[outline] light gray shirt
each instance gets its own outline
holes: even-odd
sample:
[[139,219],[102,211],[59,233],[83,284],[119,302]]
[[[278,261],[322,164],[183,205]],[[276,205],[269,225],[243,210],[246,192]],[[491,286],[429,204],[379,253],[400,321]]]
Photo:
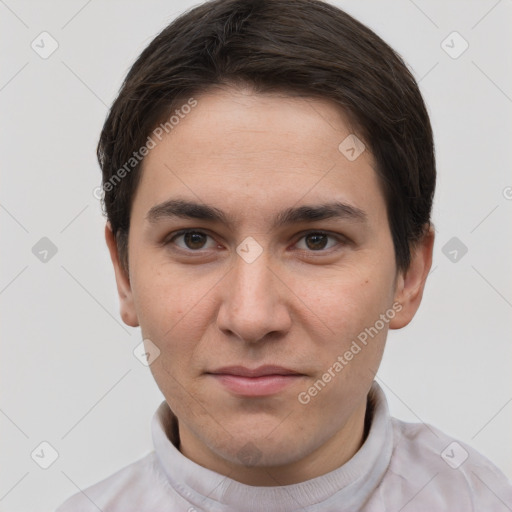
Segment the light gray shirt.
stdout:
[[207,469],[186,458],[176,447],[178,443],[177,420],[165,401],[161,404],[152,421],[153,452],[67,500],[56,512],[225,512],[347,512],[351,511],[374,512],[512,512],[512,485],[495,465],[470,447],[449,437],[435,428],[425,424],[406,423],[390,417],[385,395],[375,381],[368,396],[371,424],[367,438],[357,453],[338,469],[316,478],[293,485],[270,487],[258,487],[246,485]]

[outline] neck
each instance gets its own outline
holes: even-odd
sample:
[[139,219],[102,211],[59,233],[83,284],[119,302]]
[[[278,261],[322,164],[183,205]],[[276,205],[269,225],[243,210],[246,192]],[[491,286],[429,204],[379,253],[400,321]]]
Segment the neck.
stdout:
[[298,460],[282,465],[267,465],[263,464],[250,467],[235,463],[221,456],[207,447],[183,424],[179,424],[180,451],[189,459],[206,468],[226,476],[246,485],[257,486],[274,486],[291,485],[315,478],[335,470],[351,459],[363,444],[368,431],[370,414],[366,414],[366,399],[354,412],[340,430],[313,452]]

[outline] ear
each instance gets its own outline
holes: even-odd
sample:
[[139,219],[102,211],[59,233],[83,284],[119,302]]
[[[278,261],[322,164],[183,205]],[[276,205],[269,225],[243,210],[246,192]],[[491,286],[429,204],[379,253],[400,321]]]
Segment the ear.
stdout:
[[123,322],[132,327],[138,327],[139,323],[134,305],[133,297],[129,277],[127,271],[125,271],[121,264],[119,256],[118,249],[114,234],[113,234],[110,222],[107,222],[105,228],[105,237],[106,241],[114,268],[115,276],[120,304],[120,312]]
[[415,244],[411,251],[411,262],[407,271],[398,274],[394,301],[400,303],[402,307],[391,321],[389,325],[391,329],[399,329],[406,326],[412,319],[416,313],[421,302],[425,285],[432,263],[432,259],[434,240],[434,227],[430,226],[428,230],[420,241]]

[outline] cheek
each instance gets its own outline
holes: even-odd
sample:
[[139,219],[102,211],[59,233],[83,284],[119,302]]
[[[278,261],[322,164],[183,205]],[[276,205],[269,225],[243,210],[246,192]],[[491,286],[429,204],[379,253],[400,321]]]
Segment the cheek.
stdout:
[[390,307],[393,295],[392,273],[384,273],[375,269],[367,269],[363,270],[354,268],[339,270],[313,279],[301,278],[300,282],[296,280],[296,287],[302,290],[302,299],[304,303],[322,322],[327,337],[336,343],[356,336],[361,330],[374,324],[385,311]]
[[190,381],[190,371],[194,366],[197,356],[196,352],[205,331],[208,320],[211,316],[209,309],[211,303],[208,299],[208,292],[213,286],[210,279],[203,280],[188,276],[184,277],[186,273],[164,266],[153,271],[148,265],[137,275],[137,279],[132,284],[140,324],[143,338],[149,339],[161,350],[158,356],[150,366],[154,379],[176,414],[186,416],[188,410],[197,406],[193,398],[195,394],[194,383]]
[[310,336],[316,343],[315,357],[318,357],[316,379],[321,378],[327,372],[325,379],[329,381],[328,388],[316,402],[318,406],[360,398],[359,393],[371,384],[383,354],[389,323],[396,312],[392,309],[393,291],[393,271],[387,274],[367,266],[365,272],[354,270],[350,272],[339,273],[337,279],[328,279],[323,292],[319,293],[320,287],[311,287],[305,295],[310,304],[314,305],[325,326],[322,330],[323,335],[318,331]]
[[154,267],[142,265],[139,272],[134,273],[137,277],[132,283],[135,305],[143,337],[148,338],[160,348],[162,361],[169,368],[182,368],[190,365],[194,349],[199,343],[214,312],[211,297],[220,278],[216,275],[206,275],[200,276],[191,269],[186,270],[169,265]]
[[137,310],[140,317],[141,325],[160,331],[160,335],[168,331],[183,318],[194,310],[195,306],[200,304],[207,294],[210,280],[201,279],[192,275],[185,271],[169,265],[157,265],[141,264],[134,273],[136,277],[132,282],[132,288]]

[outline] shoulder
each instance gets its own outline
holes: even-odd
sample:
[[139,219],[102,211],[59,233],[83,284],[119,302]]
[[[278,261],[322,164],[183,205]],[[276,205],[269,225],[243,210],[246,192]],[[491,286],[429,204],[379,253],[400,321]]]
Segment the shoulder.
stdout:
[[489,460],[470,446],[449,436],[431,425],[420,423],[408,423],[392,418],[394,442],[392,458],[382,485],[393,493],[401,489],[403,498],[414,500],[419,504],[427,504],[437,510],[476,510],[500,511],[512,509],[512,485],[501,471]]
[[125,512],[129,510],[144,510],[147,505],[151,505],[153,498],[165,492],[166,478],[161,474],[155,452],[151,453],[123,468],[101,481],[75,494],[65,501],[55,512],[96,512],[100,509],[105,512]]

